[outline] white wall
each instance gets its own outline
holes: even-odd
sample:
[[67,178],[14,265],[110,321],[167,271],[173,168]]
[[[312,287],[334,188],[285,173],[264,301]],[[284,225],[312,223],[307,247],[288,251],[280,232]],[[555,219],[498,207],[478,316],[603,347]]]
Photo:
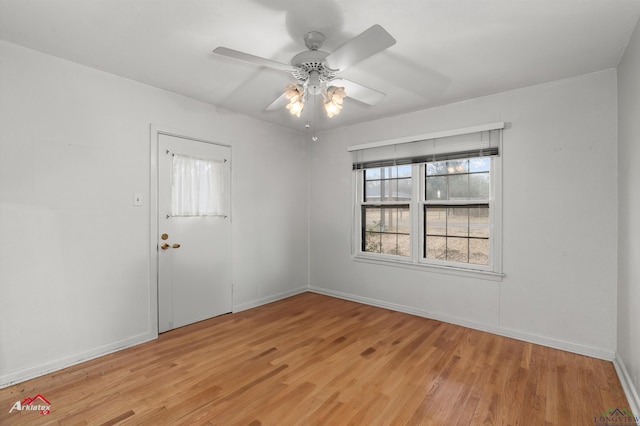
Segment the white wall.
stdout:
[[[617,165],[616,72],[612,69],[596,73],[507,92],[326,132],[311,148],[311,213],[310,284],[313,290],[491,331],[598,357],[613,359],[616,345],[617,215],[616,170]],[[503,194],[503,265],[505,278],[499,282],[354,262],[350,257],[351,207],[351,159],[345,148],[349,145],[489,123],[505,120],[510,126],[504,132],[503,163],[504,177]]]
[[[308,144],[297,134],[180,96],[0,41],[0,386],[153,338],[150,305],[149,239],[149,135],[151,123],[207,137],[232,145],[233,165],[233,259],[234,309],[241,310],[307,288],[307,213],[306,209]],[[133,193],[143,193],[144,207],[132,206]]]
[[618,297],[618,327],[617,342],[618,360],[625,371],[625,376],[630,389],[627,396],[635,401],[635,414],[640,415],[640,400],[638,396],[640,389],[640,262],[640,222],[638,218],[640,210],[640,77],[640,23],[632,36],[618,69],[619,168],[618,177],[619,207],[618,251],[619,255],[618,266],[619,270]]

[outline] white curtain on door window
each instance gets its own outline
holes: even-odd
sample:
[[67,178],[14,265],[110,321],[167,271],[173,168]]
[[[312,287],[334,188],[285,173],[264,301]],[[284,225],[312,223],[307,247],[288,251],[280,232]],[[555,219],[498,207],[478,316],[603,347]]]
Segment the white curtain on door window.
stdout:
[[174,154],[173,159],[173,169],[171,207],[171,216],[225,216],[224,195],[224,182],[223,165],[222,161],[209,160]]

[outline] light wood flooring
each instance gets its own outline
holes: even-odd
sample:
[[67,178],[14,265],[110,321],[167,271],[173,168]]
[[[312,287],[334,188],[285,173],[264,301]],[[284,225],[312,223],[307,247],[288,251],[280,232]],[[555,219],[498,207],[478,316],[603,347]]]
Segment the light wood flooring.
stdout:
[[[0,425],[66,424],[231,425],[455,425],[482,424],[509,425],[594,425],[594,418],[613,407],[629,407],[612,363],[432,320],[306,292],[288,299],[235,314],[226,315],[162,334],[159,339],[0,390]],[[40,394],[52,403],[50,415],[27,411],[8,413],[15,402]]]

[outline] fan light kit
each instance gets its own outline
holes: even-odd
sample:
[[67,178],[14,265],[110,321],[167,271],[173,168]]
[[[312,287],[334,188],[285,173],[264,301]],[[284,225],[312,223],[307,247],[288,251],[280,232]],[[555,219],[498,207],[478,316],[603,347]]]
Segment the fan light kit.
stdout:
[[[300,117],[309,92],[315,97],[317,93],[307,90],[306,86],[299,84],[289,84],[285,89],[284,95],[289,101],[286,107],[293,116]],[[343,100],[346,96],[344,87],[330,86],[322,85],[319,92],[323,95],[325,112],[329,118],[339,114],[342,108]]]
[[[304,36],[305,45],[309,50],[299,53],[292,58],[290,65],[281,63],[224,47],[218,47],[213,52],[217,54],[290,73],[297,81],[287,85],[283,94],[265,109],[274,110],[281,108],[285,98],[287,102],[286,108],[293,116],[300,117],[306,103],[312,95],[314,100],[318,95],[322,96],[325,112],[329,118],[339,114],[342,108],[344,100],[348,95],[350,99],[369,105],[374,105],[386,96],[384,93],[342,78],[337,77],[340,72],[357,63],[386,49],[396,43],[395,39],[379,25],[374,25],[330,53],[320,50],[326,39],[323,33],[316,31],[307,32]],[[305,128],[309,127],[307,122]]]
[[305,103],[310,96],[322,95],[325,111],[329,118],[340,113],[343,100],[346,96],[344,87],[329,85],[339,70],[330,69],[326,65],[326,57],[330,54],[319,50],[327,39],[321,32],[313,31],[305,34],[304,38],[306,47],[310,50],[298,54],[292,59],[291,63],[295,68],[289,72],[300,82],[296,84],[289,84],[285,89],[284,95],[289,101],[287,108],[291,114],[300,117]]

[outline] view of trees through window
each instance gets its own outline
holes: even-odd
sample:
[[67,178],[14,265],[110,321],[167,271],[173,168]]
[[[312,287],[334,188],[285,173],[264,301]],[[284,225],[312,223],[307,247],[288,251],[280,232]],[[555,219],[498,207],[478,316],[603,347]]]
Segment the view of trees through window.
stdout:
[[363,206],[363,221],[365,230],[363,241],[363,251],[403,256],[410,256],[410,215],[409,206],[396,207],[394,206]]
[[424,250],[426,258],[484,265],[489,265],[489,207],[485,205],[453,207],[425,205],[425,246]]
[[[403,165],[368,169],[364,170],[364,201],[377,204],[363,206],[362,211],[363,236],[362,243],[362,250],[367,252],[406,256],[410,256],[410,233],[411,221],[409,204],[405,204],[412,199],[412,165]],[[384,205],[376,203],[385,203]]]
[[483,265],[489,265],[490,237],[489,201],[490,193],[490,162],[488,157],[475,158],[427,163],[425,170],[425,190],[424,221],[425,236],[424,237],[424,258]]
[[[361,207],[362,245],[361,250],[365,252],[410,257],[411,253],[412,221],[412,207],[423,212],[423,233],[420,239],[422,248],[420,256],[424,259],[481,265],[490,265],[490,214],[491,162],[489,156],[452,160],[429,162],[420,167],[409,165],[369,168],[362,171],[363,196]],[[413,199],[413,174],[419,170],[423,170],[424,190],[418,201]]]

